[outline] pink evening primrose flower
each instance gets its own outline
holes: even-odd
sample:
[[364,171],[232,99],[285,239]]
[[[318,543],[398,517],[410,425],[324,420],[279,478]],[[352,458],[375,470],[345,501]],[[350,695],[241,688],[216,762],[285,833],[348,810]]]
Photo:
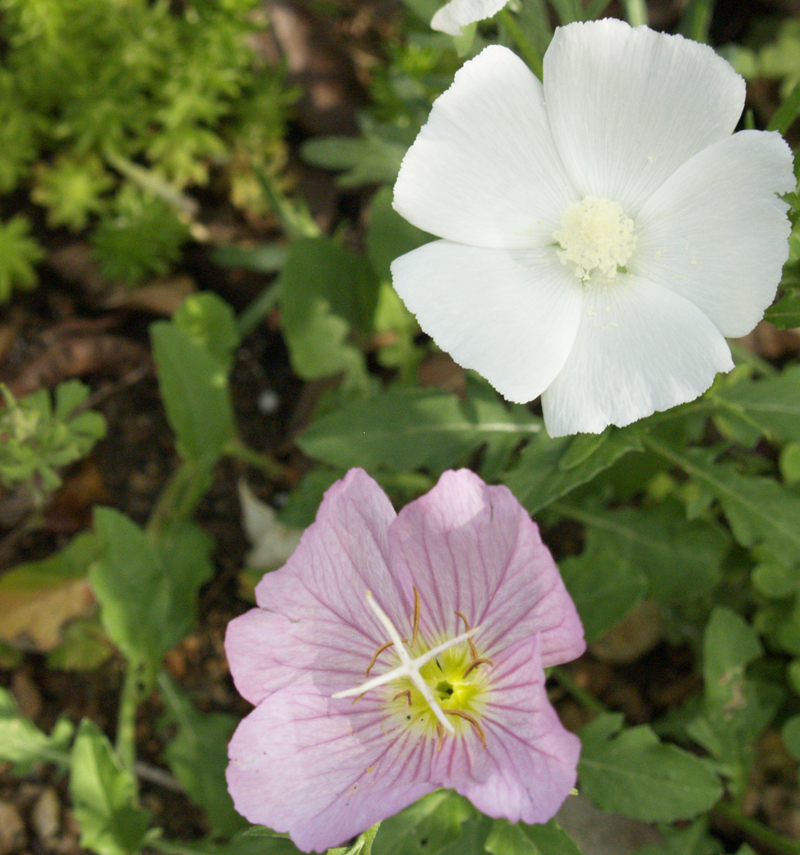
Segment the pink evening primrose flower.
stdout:
[[745,81],[708,46],[611,19],[559,27],[545,55],[543,85],[511,50],[491,45],[457,72],[453,85],[434,104],[428,121],[405,156],[395,187],[394,206],[408,221],[440,238],[393,261],[393,285],[426,332],[461,365],[477,370],[508,400],[523,403],[541,395],[545,424],[551,436],[601,431],[610,424],[623,425],[695,398],[709,387],[717,373],[734,367],[725,338],[748,334],[773,299],[788,252],[787,204],[775,195],[795,188],[791,151],[778,133],[745,130],[732,135],[744,105]]
[[432,490],[396,514],[384,492],[363,470],[354,469],[327,491],[316,518],[285,567],[264,577],[255,590],[259,607],[230,622],[225,646],[236,688],[256,708],[239,725],[229,746],[228,786],[237,810],[250,821],[287,833],[303,851],[322,851],[345,841],[439,787],[456,789],[487,815],[531,823],[546,821],[554,815],[575,783],[580,741],[564,729],[547,698],[543,668],[576,658],[585,648],[580,620],[536,526],[506,487],[486,485],[470,471],[446,472]]

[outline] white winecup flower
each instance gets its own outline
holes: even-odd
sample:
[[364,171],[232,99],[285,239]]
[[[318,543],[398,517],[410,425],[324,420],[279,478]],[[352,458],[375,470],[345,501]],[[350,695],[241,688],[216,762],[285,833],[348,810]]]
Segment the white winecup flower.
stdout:
[[508,0],[451,0],[435,13],[431,21],[431,27],[435,30],[441,31],[453,36],[461,36],[462,28],[472,23],[491,18],[507,5]]
[[551,436],[601,431],[609,424],[622,426],[697,397],[734,364],[725,337],[741,337],[753,328],[773,300],[788,251],[788,205],[777,196],[795,188],[790,148],[777,132],[734,131],[744,105],[745,82],[711,47],[610,19],[558,28],[544,59],[543,85],[511,50],[493,45],[463,66],[451,87],[434,104],[430,117],[404,159],[394,191],[394,206],[408,221],[440,238],[392,262],[394,287],[427,333],[463,366],[477,370],[508,400],[525,403],[541,395],[546,427]]

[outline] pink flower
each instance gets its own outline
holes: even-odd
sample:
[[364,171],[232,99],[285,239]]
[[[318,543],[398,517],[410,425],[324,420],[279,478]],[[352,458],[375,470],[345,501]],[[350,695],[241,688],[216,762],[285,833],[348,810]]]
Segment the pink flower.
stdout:
[[487,486],[470,471],[446,472],[432,490],[396,514],[382,489],[363,471],[356,468],[327,492],[314,523],[305,533],[294,555],[283,568],[264,577],[255,590],[259,607],[230,622],[225,645],[236,688],[257,708],[239,724],[229,747],[228,786],[238,811],[251,821],[289,834],[300,849],[318,852],[339,844],[439,787],[456,789],[487,815],[531,823],[548,821],[556,812],[575,783],[580,741],[563,728],[547,698],[543,668],[574,659],[585,650],[581,622],[536,526],[505,486]]

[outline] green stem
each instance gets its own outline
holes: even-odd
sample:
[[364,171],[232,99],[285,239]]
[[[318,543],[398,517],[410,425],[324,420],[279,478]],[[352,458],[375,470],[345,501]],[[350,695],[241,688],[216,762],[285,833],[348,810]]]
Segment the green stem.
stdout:
[[147,527],[150,532],[157,532],[168,519],[185,519],[191,514],[202,495],[206,486],[207,472],[198,468],[195,464],[183,460],[173,473],[160,495],[148,521]]
[[133,773],[135,764],[136,742],[135,724],[140,692],[140,669],[129,662],[126,664],[119,704],[116,738],[116,752],[125,769]]
[[543,75],[542,57],[525,35],[514,16],[505,9],[499,12],[497,17],[503,24],[513,40],[523,58],[537,77],[541,80]]
[[769,847],[782,855],[800,855],[800,843],[789,839],[778,834],[758,821],[745,815],[729,802],[721,801],[714,808],[713,813],[725,819],[751,838]]
[[714,0],[690,0],[681,15],[680,31],[689,38],[698,42],[708,43],[709,28],[713,12]]
[[628,22],[633,26],[648,26],[648,15],[645,0],[623,0],[623,5],[625,12],[625,16]]
[[196,200],[183,193],[155,172],[140,165],[109,149],[104,152],[104,156],[110,165],[127,178],[142,189],[160,198],[176,209],[183,212],[190,217],[195,218],[199,211],[199,205]]
[[254,451],[247,446],[237,437],[228,443],[225,448],[225,452],[232,457],[239,460],[260,470],[270,479],[284,483],[293,483],[296,477],[293,471],[280,463],[267,453]]
[[577,684],[566,669],[561,666],[557,666],[550,669],[550,674],[562,688],[582,706],[586,709],[595,713],[600,714],[608,712],[606,706],[589,692]]
[[263,290],[259,296],[252,301],[239,317],[237,323],[239,334],[242,339],[256,329],[278,303],[280,295],[279,290],[275,284]]

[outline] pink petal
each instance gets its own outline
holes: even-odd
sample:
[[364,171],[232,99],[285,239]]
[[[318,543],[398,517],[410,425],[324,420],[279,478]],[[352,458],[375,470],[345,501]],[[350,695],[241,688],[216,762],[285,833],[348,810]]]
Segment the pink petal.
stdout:
[[228,786],[237,811],[253,823],[261,823],[278,832],[287,832],[300,850],[321,852],[344,842],[380,820],[395,813],[436,788],[430,781],[430,755],[436,743],[410,738],[404,730],[397,731],[365,696],[355,707],[349,699],[334,701],[310,687],[288,687],[272,694],[238,726],[229,747]]
[[307,529],[297,549],[284,567],[265,576],[255,590],[260,609],[253,610],[230,622],[226,638],[226,651],[237,690],[249,701],[258,705],[270,692],[294,683],[315,684],[332,693],[356,685],[364,680],[364,670],[375,650],[386,641],[385,633],[366,604],[365,593],[369,589],[402,632],[409,626],[414,607],[395,583],[387,565],[387,534],[396,515],[384,492],[363,470],[354,469],[327,491],[314,524]]
[[479,650],[490,657],[521,640],[540,633],[543,663],[546,667],[571,660],[582,654],[585,648],[580,620],[548,549],[542,543],[537,526],[505,486],[486,486],[478,476],[467,470],[445,472],[433,490],[406,506],[389,529],[389,546],[392,570],[407,596],[413,599],[412,583],[417,587],[421,601],[421,632],[429,643],[465,629],[455,611],[460,611],[472,625],[482,627],[475,640]]
[[544,823],[554,816],[576,783],[580,740],[564,729],[547,697],[538,638],[521,641],[501,655],[490,668],[492,692],[486,709],[480,719],[486,740],[485,750],[474,729],[459,739],[445,738],[441,752],[434,756],[432,777],[435,782],[454,789],[466,797],[481,811],[489,816],[506,818],[511,822]]

